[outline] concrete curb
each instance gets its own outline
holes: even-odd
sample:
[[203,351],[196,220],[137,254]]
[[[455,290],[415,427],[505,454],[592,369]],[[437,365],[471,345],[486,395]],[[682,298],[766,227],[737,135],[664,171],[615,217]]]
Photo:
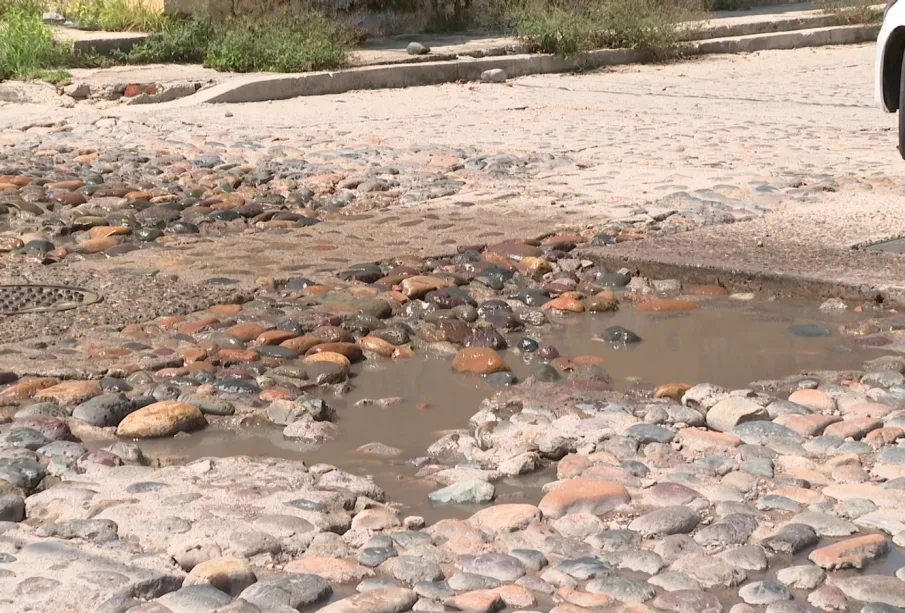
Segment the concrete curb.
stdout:
[[767,272],[754,266],[749,267],[714,264],[698,264],[676,263],[618,253],[609,247],[581,249],[581,255],[598,265],[614,270],[629,266],[635,274],[652,278],[681,278],[686,284],[721,285],[735,292],[769,293],[792,299],[818,299],[839,298],[856,301],[863,300],[880,302],[888,306],[905,307],[905,286],[892,284],[862,283],[856,280],[847,281],[836,278],[824,278],[802,274]]
[[[623,49],[592,51],[580,57],[568,59],[542,54],[479,58],[460,58],[454,61],[365,67],[329,72],[241,77],[204,90],[195,95],[180,100],[176,104],[223,103],[241,103],[288,99],[302,96],[335,95],[355,90],[399,88],[433,85],[462,81],[477,81],[485,70],[501,69],[511,78],[537,74],[559,73],[641,62],[649,59],[648,54],[637,50]],[[717,39],[687,43],[684,48],[688,55],[752,52],[773,49],[784,49],[861,43],[875,40],[880,25],[855,25]]]

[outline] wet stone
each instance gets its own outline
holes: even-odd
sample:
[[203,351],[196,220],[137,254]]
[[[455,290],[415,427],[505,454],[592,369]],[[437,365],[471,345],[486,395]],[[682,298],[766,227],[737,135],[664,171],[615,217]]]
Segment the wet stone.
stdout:
[[587,584],[586,590],[593,594],[604,594],[616,600],[627,603],[639,603],[647,601],[655,597],[655,589],[646,582],[620,577],[602,577],[593,580]]
[[623,435],[637,440],[640,444],[657,443],[665,444],[671,442],[675,435],[671,430],[663,427],[650,424],[636,424],[626,429]]
[[449,578],[448,583],[449,587],[458,592],[470,591],[484,589],[493,589],[501,585],[500,580],[487,576],[481,574],[465,572],[461,572],[455,574]]
[[790,588],[799,589],[813,590],[823,583],[825,576],[825,572],[817,566],[811,565],[801,565],[778,569],[776,579]]
[[722,613],[722,605],[716,596],[697,589],[689,589],[669,592],[657,597],[652,603],[654,608],[675,613]]
[[548,562],[547,558],[542,552],[529,549],[513,549],[508,554],[521,561],[527,570],[537,572],[547,566]]
[[501,553],[489,553],[476,556],[460,556],[459,565],[463,571],[491,577],[503,582],[513,582],[525,574],[525,567],[517,558]]
[[655,510],[635,519],[630,525],[629,528],[647,537],[663,536],[690,533],[698,524],[701,518],[695,511],[684,506],[672,506]]
[[377,567],[387,560],[398,555],[397,550],[392,546],[372,547],[364,547],[359,551],[356,559],[362,565],[371,568]]
[[819,539],[814,529],[810,526],[802,524],[790,524],[781,528],[775,535],[766,538],[760,543],[764,548],[773,553],[781,553],[793,555],[807,548],[817,544]]
[[76,406],[72,413],[73,417],[94,426],[101,427],[113,427],[118,426],[120,422],[134,410],[133,405],[123,393],[105,393],[90,399]]
[[578,580],[585,580],[600,577],[604,577],[610,575],[612,571],[608,565],[592,557],[583,557],[574,559],[561,561],[551,567],[552,570],[562,573]]

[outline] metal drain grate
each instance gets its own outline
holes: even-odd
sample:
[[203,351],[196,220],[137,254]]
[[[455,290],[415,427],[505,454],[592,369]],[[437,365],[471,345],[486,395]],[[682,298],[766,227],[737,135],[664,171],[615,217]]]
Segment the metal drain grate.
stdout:
[[0,314],[8,315],[52,311],[63,311],[99,302],[101,298],[97,295],[77,288],[45,285],[0,285]]

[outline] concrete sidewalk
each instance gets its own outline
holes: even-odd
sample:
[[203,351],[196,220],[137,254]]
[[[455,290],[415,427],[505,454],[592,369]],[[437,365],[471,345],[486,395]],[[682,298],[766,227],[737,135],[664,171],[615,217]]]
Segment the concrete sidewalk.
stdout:
[[[513,37],[472,34],[401,36],[369,40],[353,54],[350,68],[327,72],[288,74],[242,74],[220,73],[195,65],[126,66],[100,70],[73,70],[73,83],[64,91],[75,99],[122,100],[131,104],[167,102],[183,97],[182,104],[251,102],[317,95],[332,95],[358,90],[422,86],[461,81],[478,81],[487,70],[502,70],[508,78],[539,74],[566,72],[648,61],[648,55],[641,51],[628,49],[592,51],[574,59],[532,53],[526,44]],[[724,53],[743,53],[774,49],[786,49],[867,42],[875,38],[879,25],[846,25],[840,15],[814,9],[811,4],[788,4],[751,10],[715,13],[708,21],[690,23],[684,53],[689,56]],[[112,46],[132,44],[144,35],[116,34],[109,40],[104,40],[104,33],[67,30],[60,35],[76,37],[78,46]],[[430,55],[410,56],[405,48],[414,39],[431,48]]]

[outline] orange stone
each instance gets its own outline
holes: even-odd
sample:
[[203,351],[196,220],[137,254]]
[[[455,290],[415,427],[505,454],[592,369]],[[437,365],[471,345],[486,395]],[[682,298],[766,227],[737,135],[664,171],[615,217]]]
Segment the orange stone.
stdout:
[[80,180],[67,180],[65,181],[61,181],[49,183],[45,186],[51,189],[66,190],[73,191],[78,189],[84,186],[84,182]]
[[206,349],[199,347],[188,347],[180,350],[179,354],[186,364],[187,363],[198,362],[207,359],[208,355],[208,351]]
[[457,372],[467,373],[481,375],[486,375],[510,370],[509,366],[504,362],[502,358],[495,350],[484,347],[474,347],[461,349],[455,357],[452,364],[453,369]]
[[781,414],[773,421],[792,430],[805,437],[816,436],[820,435],[829,426],[837,422],[841,421],[841,417],[830,415],[816,415]]
[[383,357],[392,357],[396,349],[394,345],[385,340],[375,336],[366,336],[359,340],[359,344],[363,350],[373,353]]
[[586,299],[586,307],[589,312],[610,312],[618,310],[618,300],[615,294],[612,290],[604,290]]
[[811,389],[804,389],[793,392],[789,397],[789,401],[809,408],[816,412],[825,413],[832,411],[836,408],[836,404],[834,400],[822,391]]
[[803,488],[795,486],[784,486],[770,492],[776,495],[784,496],[804,505],[816,504],[824,501],[825,499],[822,494],[818,491]]
[[114,236],[131,234],[131,230],[129,227],[121,226],[97,226],[91,228],[88,233],[90,239],[102,239]]
[[158,320],[158,325],[163,329],[167,330],[175,328],[178,325],[185,322],[186,318],[181,315],[175,315],[171,316],[163,317]]
[[374,576],[374,571],[359,564],[340,558],[313,556],[298,559],[291,561],[285,566],[284,571],[291,573],[301,573],[318,575],[331,583],[337,583],[341,584],[355,582],[365,578]]
[[811,562],[827,570],[838,570],[846,568],[862,569],[867,560],[886,553],[888,545],[885,537],[879,533],[847,539],[812,551],[808,557]]
[[119,240],[114,236],[109,236],[101,238],[94,238],[83,241],[78,244],[77,248],[79,252],[89,254],[99,253],[104,251],[119,244]]
[[258,395],[261,400],[273,402],[275,400],[291,400],[298,396],[297,392],[294,394],[288,390],[276,387],[264,390]]
[[567,292],[554,299],[549,301],[542,305],[542,309],[549,310],[553,309],[566,312],[579,313],[586,311],[582,300]]
[[656,298],[651,298],[636,303],[636,309],[643,312],[668,312],[687,311],[696,309],[700,306],[697,303],[689,301],[676,299]]
[[217,354],[218,360],[222,363],[247,363],[257,361],[260,356],[258,353],[252,350],[240,349],[221,349]]
[[58,384],[59,380],[55,378],[37,378],[15,383],[0,391],[0,403],[7,401],[16,401],[30,399],[34,397],[38,392]]
[[275,345],[279,345],[290,339],[296,338],[296,335],[291,332],[280,330],[270,330],[262,333],[256,338],[255,342],[262,345],[266,345],[270,346]]
[[321,352],[306,356],[302,363],[309,364],[320,362],[328,362],[343,366],[348,369],[352,364],[348,358],[341,354],[333,352]]
[[689,384],[683,383],[668,383],[660,386],[655,390],[654,395],[655,398],[667,398],[680,401],[682,397],[691,387]]
[[455,610],[462,611],[487,612],[492,612],[497,610],[503,606],[501,596],[495,590],[488,589],[462,593],[444,600],[444,605]]
[[468,525],[493,535],[521,530],[540,518],[538,507],[528,504],[498,504],[478,511],[467,520]]
[[824,434],[828,436],[836,436],[843,439],[851,437],[855,440],[859,440],[873,430],[883,427],[883,422],[873,418],[865,417],[863,418],[856,418],[835,423],[825,428]]
[[684,428],[678,432],[678,436],[679,440],[684,446],[697,451],[716,450],[726,450],[738,447],[741,443],[740,439],[730,434],[692,428]]
[[423,298],[428,292],[443,288],[453,287],[455,284],[450,280],[432,276],[418,275],[406,278],[402,282],[402,291],[405,296],[411,299]]
[[592,609],[596,607],[605,607],[611,604],[612,600],[610,597],[604,594],[593,594],[576,590],[568,587],[563,587],[557,590],[557,595],[566,602],[577,606]]
[[561,459],[557,465],[557,479],[565,479],[580,475],[583,471],[591,466],[591,461],[587,455],[573,454],[568,454]]
[[329,342],[315,345],[308,350],[307,355],[328,352],[337,353],[343,355],[351,362],[356,362],[363,359],[363,353],[361,347],[352,342]]
[[898,427],[884,427],[873,431],[866,435],[863,440],[876,449],[893,443],[897,440],[905,436],[905,430]]
[[892,412],[892,407],[881,403],[871,402],[864,401],[856,403],[846,408],[844,412],[846,418],[882,418]]
[[560,486],[546,494],[538,505],[539,510],[547,517],[555,519],[574,513],[587,513],[595,515],[601,515],[631,501],[631,497],[623,485],[615,482],[586,477],[577,477],[566,481]]
[[410,347],[400,346],[395,349],[392,357],[395,359],[406,359],[410,358],[414,356],[414,352]]
[[147,438],[171,436],[179,432],[188,432],[203,427],[207,422],[203,415],[197,407],[189,404],[175,401],[164,401],[151,404],[128,415],[119,425],[116,432],[117,436],[128,438]]
[[258,324],[250,323],[242,323],[226,328],[225,332],[236,337],[244,342],[248,342],[254,339],[264,332],[264,328]]
[[312,336],[303,336],[286,340],[279,345],[281,346],[289,348],[300,354],[304,354],[313,347],[324,342],[323,338]]
[[101,389],[98,381],[87,381],[71,380],[69,381],[64,381],[53,386],[40,391],[33,396],[35,400],[42,401],[55,402],[63,406],[68,406],[81,403],[101,393]]
[[204,330],[214,324],[219,322],[219,319],[215,317],[210,316],[194,321],[185,323],[178,328],[178,332],[189,335],[197,333]]

